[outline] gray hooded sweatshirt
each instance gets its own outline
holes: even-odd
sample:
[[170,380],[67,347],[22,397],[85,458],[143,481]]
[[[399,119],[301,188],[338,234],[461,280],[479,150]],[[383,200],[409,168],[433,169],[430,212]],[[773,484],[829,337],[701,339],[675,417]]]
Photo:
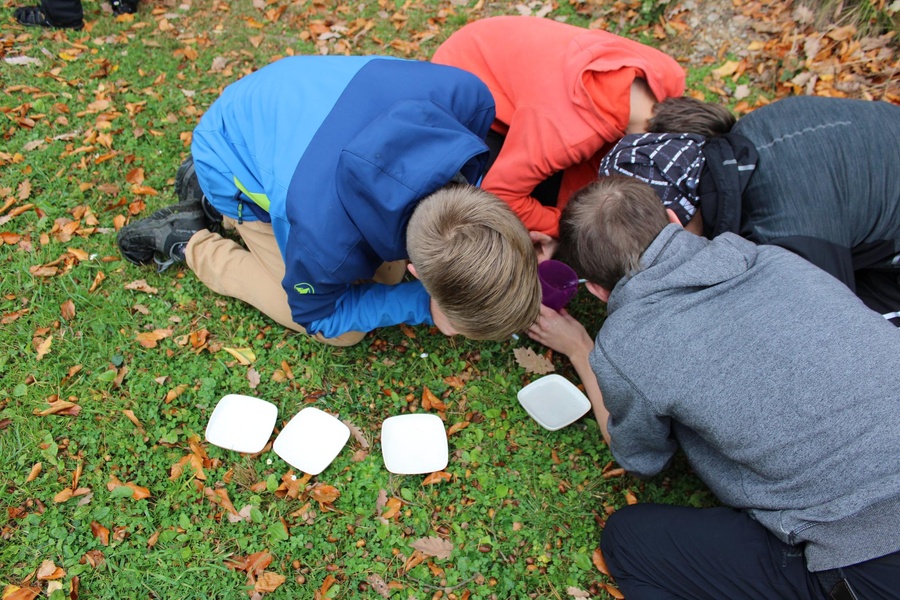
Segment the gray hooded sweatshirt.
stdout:
[[598,336],[590,359],[608,407],[612,454],[625,469],[639,476],[652,476],[666,468],[679,444],[696,472],[724,504],[746,510],[784,542],[805,545],[808,568],[813,572],[854,564],[900,550],[900,333],[834,278],[780,247],[755,245],[729,232],[709,241],[671,225],[662,231],[642,257],[642,270],[618,282],[609,299],[607,319]]

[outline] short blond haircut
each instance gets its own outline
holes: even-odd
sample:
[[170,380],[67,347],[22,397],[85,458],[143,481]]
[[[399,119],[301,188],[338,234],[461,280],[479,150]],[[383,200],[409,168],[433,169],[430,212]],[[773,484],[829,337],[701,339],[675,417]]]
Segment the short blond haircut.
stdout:
[[582,277],[611,291],[623,277],[640,269],[640,258],[656,237],[669,222],[664,207],[651,186],[637,179],[617,175],[602,178],[576,192],[564,210],[560,223],[560,252]]
[[540,310],[541,294],[537,274],[537,262],[528,233],[523,225],[508,206],[492,194],[470,185],[451,185],[440,189],[422,200],[415,208],[407,227],[407,248],[410,260],[425,288],[456,330],[471,339],[506,340],[514,333],[526,330],[536,321]]

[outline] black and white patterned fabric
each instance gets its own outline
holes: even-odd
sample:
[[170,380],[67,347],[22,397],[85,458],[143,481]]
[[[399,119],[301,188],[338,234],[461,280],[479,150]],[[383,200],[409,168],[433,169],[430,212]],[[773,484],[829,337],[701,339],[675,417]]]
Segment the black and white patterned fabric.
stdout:
[[625,135],[600,162],[599,176],[620,175],[636,178],[652,186],[664,205],[675,212],[682,224],[686,224],[694,216],[699,201],[697,191],[701,171],[706,161],[701,150],[706,141],[705,137],[692,134],[663,134],[647,133]]

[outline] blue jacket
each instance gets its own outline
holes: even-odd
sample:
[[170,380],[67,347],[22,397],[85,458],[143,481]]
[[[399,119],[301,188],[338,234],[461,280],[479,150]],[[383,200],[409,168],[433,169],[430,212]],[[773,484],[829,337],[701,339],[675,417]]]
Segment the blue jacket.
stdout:
[[487,87],[471,74],[452,67],[383,57],[336,57],[310,56],[281,59],[228,86],[205,114],[193,134],[192,151],[201,188],[217,210],[234,219],[270,221],[287,269],[283,284],[295,321],[311,332],[333,337],[349,331],[366,331],[387,325],[432,323],[428,295],[419,281],[391,286],[374,283],[351,285],[356,280],[371,278],[382,262],[408,258],[405,240],[407,222],[417,202],[449,182],[458,172],[474,185],[482,175],[488,150],[483,140],[494,117],[494,102]]

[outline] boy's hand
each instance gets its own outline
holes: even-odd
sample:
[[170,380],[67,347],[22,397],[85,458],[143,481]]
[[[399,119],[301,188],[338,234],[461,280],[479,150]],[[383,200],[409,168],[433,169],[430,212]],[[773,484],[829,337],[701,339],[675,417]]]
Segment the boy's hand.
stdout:
[[583,326],[566,311],[558,312],[542,304],[539,318],[528,331],[528,335],[533,339],[557,352],[564,354],[574,361],[576,357],[582,356],[586,357],[594,347],[593,341]]
[[544,233],[533,231],[529,231],[529,236],[532,242],[538,262],[539,263],[552,258],[556,253],[559,244],[557,240]]

